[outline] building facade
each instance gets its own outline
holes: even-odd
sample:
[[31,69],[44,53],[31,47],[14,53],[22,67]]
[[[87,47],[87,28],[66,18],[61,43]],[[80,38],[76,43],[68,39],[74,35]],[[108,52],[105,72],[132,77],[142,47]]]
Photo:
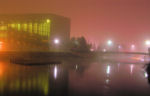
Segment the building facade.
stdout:
[[19,15],[0,15],[0,50],[7,51],[61,51],[65,50],[65,46],[70,37],[70,19],[60,16],[52,14],[21,14]]

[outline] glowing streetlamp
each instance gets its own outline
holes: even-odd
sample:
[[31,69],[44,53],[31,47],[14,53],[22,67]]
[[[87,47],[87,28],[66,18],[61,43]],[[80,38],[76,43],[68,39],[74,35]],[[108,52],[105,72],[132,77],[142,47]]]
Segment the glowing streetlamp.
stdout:
[[108,40],[107,43],[107,45],[111,46],[113,43],[111,40]]
[[131,48],[134,49],[135,47],[134,43],[133,45],[132,43]]
[[131,46],[131,50],[135,50],[135,45],[133,43]]
[[58,45],[60,42],[61,41],[57,38],[54,39],[54,44]]
[[50,23],[50,19],[47,19],[46,22],[49,23]]
[[145,45],[149,46],[150,44],[150,40],[146,40],[145,43]]

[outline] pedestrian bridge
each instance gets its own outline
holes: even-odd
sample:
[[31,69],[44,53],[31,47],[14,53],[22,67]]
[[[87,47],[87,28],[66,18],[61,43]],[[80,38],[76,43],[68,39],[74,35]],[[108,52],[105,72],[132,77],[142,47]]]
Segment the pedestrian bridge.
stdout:
[[141,52],[100,52],[98,53],[105,54],[120,54],[133,55],[149,55],[149,53]]

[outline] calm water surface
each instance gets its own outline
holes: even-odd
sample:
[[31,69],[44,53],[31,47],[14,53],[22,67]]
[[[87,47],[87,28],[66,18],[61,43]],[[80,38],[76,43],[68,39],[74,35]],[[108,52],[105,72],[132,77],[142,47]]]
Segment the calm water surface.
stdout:
[[90,62],[82,61],[78,62],[72,61],[74,62],[63,62],[63,64],[52,65],[36,66],[27,66],[12,64],[4,62],[0,62],[0,96],[150,96],[150,86],[147,79],[147,75],[145,71],[144,70],[144,64],[124,64],[120,62],[121,63],[103,62]]

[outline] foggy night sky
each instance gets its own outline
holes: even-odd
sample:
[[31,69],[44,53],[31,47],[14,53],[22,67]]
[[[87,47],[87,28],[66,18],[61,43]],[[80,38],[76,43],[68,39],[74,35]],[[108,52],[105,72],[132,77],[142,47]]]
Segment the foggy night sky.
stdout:
[[135,43],[150,38],[150,0],[1,0],[0,3],[0,12],[1,14],[6,13],[52,13],[68,17],[71,19],[71,36],[82,36],[82,35],[86,37],[88,41],[97,43],[98,44],[107,40],[110,39],[120,43]]

